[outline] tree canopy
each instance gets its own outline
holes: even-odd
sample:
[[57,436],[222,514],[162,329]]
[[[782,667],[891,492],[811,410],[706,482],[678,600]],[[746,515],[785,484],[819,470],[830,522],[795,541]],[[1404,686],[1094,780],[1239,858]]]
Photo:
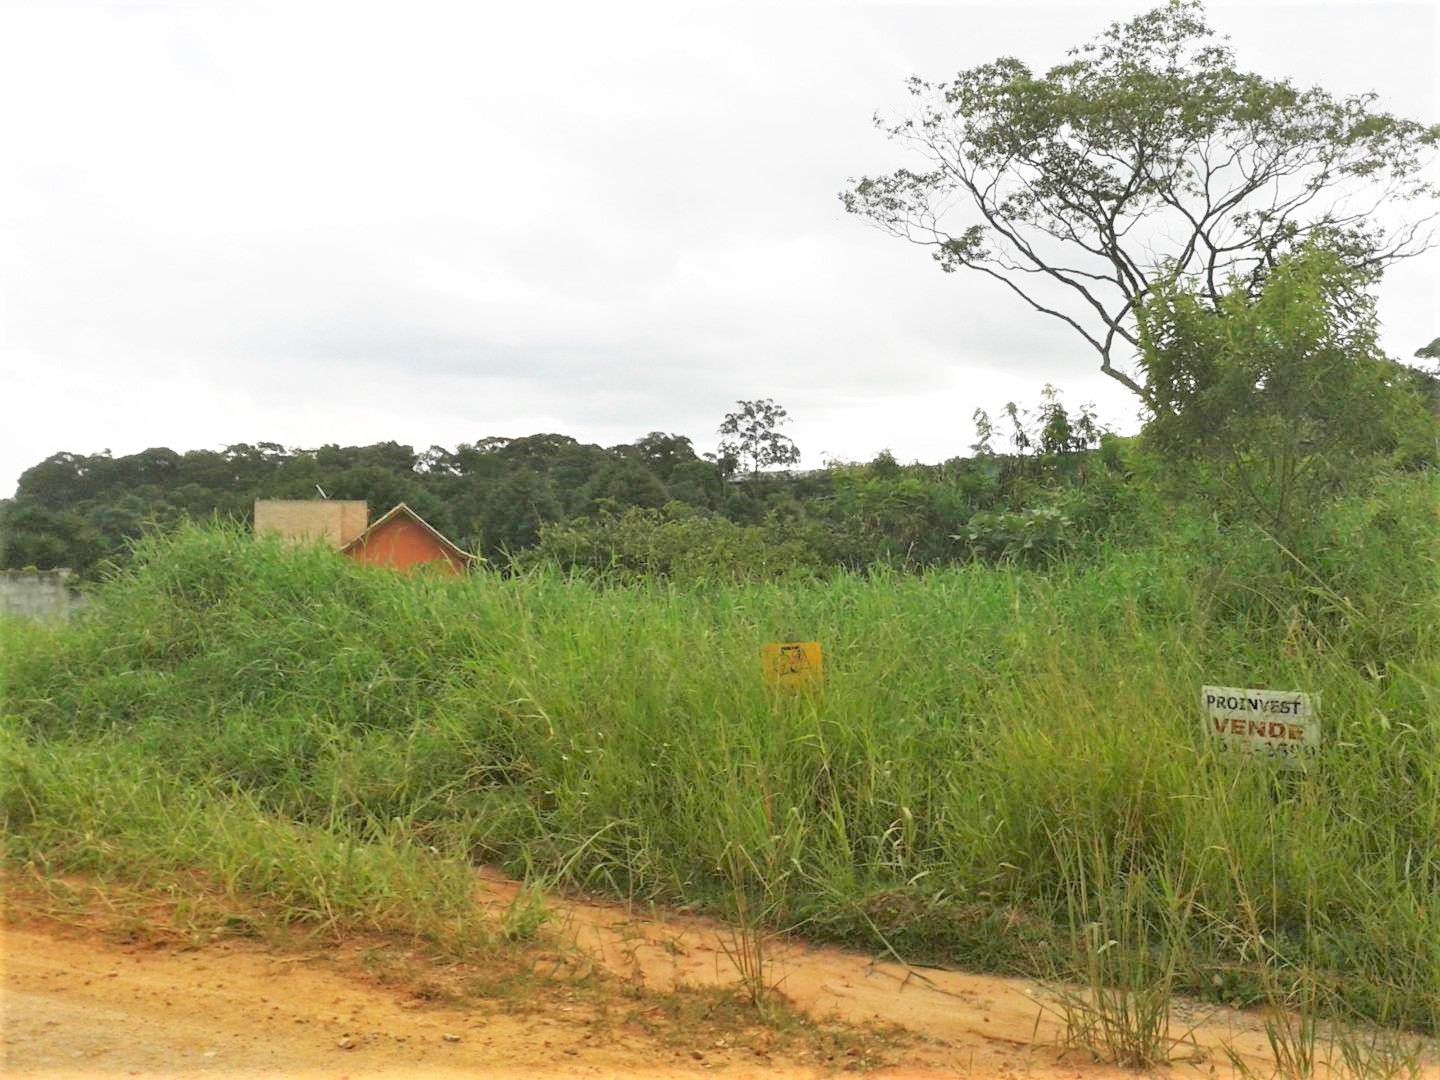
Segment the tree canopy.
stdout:
[[[719,478],[718,467],[697,457],[686,437],[652,433],[636,444],[606,448],[557,434],[539,434],[517,439],[491,437],[449,449],[435,445],[422,452],[394,441],[365,446],[326,445],[313,449],[287,448],[274,443],[236,444],[219,451],[155,448],[129,455],[57,453],[27,470],[20,478],[15,499],[0,504],[0,565],[66,566],[89,572],[102,558],[115,557],[146,524],[168,525],[183,517],[248,519],[255,498],[365,499],[377,514],[403,501],[464,547],[494,556],[534,544],[545,524],[590,512],[603,501],[656,507],[671,499],[708,499],[703,473]],[[664,478],[688,468],[687,482],[669,491]]]
[[726,415],[718,430],[722,438],[719,448],[721,462],[745,463],[752,477],[768,467],[793,465],[799,461],[800,453],[793,440],[779,431],[779,427],[788,422],[788,411],[769,398],[737,401],[737,410]]
[[1189,489],[1215,489],[1243,519],[1254,521],[1287,540],[1350,482],[1373,474],[1377,458],[1413,459],[1432,452],[1436,426],[1426,404],[1422,374],[1388,359],[1378,345],[1378,321],[1368,273],[1347,264],[1343,255],[1314,242],[1279,260],[1258,295],[1234,286],[1213,309],[1205,298],[1173,281],[1156,286],[1141,309],[1140,327],[1153,416],[1145,429],[1146,442],[1170,462],[1198,464],[1203,472],[1185,474]]
[[920,156],[921,166],[856,180],[841,196],[847,209],[890,234],[929,248],[943,271],[972,270],[994,279],[1035,310],[1069,325],[1099,357],[1101,370],[1143,397],[1142,375],[1125,368],[1140,353],[1136,311],[1158,281],[1178,279],[1216,308],[1235,279],[1255,295],[1280,257],[1321,236],[1354,266],[1371,269],[1422,250],[1429,244],[1427,205],[1387,231],[1372,215],[1380,206],[1427,202],[1437,193],[1423,169],[1440,140],[1440,129],[1379,111],[1374,94],[1337,95],[1240,70],[1228,43],[1210,28],[1199,0],[1172,0],[1166,5],[1110,27],[1043,74],[1010,56],[963,71],[944,83],[911,78],[912,113],[876,125]]
[[[972,547],[955,539],[978,513],[993,513],[1035,559],[1051,549],[1018,530],[1030,503],[1061,498],[1084,477],[1080,458],[1095,446],[1097,432],[1084,408],[1069,418],[1049,390],[1038,410],[1007,409],[1006,415],[1030,431],[1021,454],[988,454],[983,460],[901,465],[887,451],[868,464],[841,464],[802,474],[773,468],[794,462],[795,446],[775,429],[786,417],[783,409],[768,399],[745,403],[724,423],[733,447],[706,461],[685,436],[653,431],[631,443],[604,447],[550,432],[519,438],[489,437],[452,448],[431,446],[422,452],[399,442],[303,449],[260,443],[186,452],[157,448],[130,455],[57,453],[23,473],[13,500],[0,501],[0,567],[67,567],[92,575],[108,560],[123,559],[129,542],[146,528],[215,516],[245,523],[256,498],[364,498],[376,515],[403,500],[464,548],[485,554],[500,566],[523,551],[589,553],[585,559],[602,566],[616,545],[710,544],[733,564],[774,564],[773,543],[813,564],[862,566],[887,557],[922,563],[965,557]],[[1009,541],[978,527],[976,545],[999,554]],[[751,476],[740,483],[726,471],[743,461]],[[1058,545],[1067,539],[1055,532],[1045,542]]]

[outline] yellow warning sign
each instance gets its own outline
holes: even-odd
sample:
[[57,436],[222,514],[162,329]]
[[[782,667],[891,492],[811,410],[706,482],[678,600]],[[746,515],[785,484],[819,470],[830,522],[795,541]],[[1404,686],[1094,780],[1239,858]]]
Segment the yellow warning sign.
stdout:
[[761,649],[762,669],[763,676],[769,685],[785,689],[819,686],[823,680],[823,662],[821,646],[818,642],[783,642],[763,645]]

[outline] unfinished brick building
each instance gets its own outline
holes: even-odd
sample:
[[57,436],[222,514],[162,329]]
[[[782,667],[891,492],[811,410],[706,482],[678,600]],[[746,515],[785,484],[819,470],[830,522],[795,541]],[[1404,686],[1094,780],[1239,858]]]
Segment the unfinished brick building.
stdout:
[[287,541],[298,543],[319,541],[335,550],[340,550],[365,531],[368,524],[368,504],[364,501],[334,500],[257,500],[254,505],[254,535],[276,535]]

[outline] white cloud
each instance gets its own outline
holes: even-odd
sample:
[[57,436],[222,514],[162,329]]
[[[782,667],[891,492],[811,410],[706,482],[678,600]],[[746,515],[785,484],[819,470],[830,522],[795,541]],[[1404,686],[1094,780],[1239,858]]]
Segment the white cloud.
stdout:
[[[897,165],[897,152],[869,127],[870,113],[902,104],[905,76],[944,73],[1009,52],[1043,66],[1107,22],[1149,5],[652,4],[177,4],[15,5],[0,12],[0,363],[8,406],[0,443],[0,492],[27,466],[53,452],[195,447],[264,439],[300,445],[397,439],[421,446],[551,429],[609,444],[658,428],[691,434],[702,446],[736,397],[773,396],[789,407],[806,457],[866,458],[887,445],[903,458],[939,459],[965,450],[973,408],[1034,398],[1047,380],[1127,423],[1134,407],[1071,337],[982,280],[939,274],[926,256],[848,219],[834,198],[847,176]],[[1211,21],[1233,35],[1243,64],[1344,90],[1379,89],[1394,110],[1437,119],[1435,11],[1414,5],[1216,6]],[[1381,299],[1392,351],[1407,353],[1438,333],[1434,257],[1396,269]]]

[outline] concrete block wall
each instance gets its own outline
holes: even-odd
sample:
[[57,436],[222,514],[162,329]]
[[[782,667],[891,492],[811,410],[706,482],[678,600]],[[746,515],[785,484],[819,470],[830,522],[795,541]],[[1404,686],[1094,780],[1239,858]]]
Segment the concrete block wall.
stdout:
[[256,500],[254,507],[254,532],[256,536],[272,534],[292,542],[320,541],[337,550],[362,533],[368,525],[368,505],[365,501],[317,500]]
[[64,619],[84,605],[85,597],[76,590],[73,572],[67,569],[41,571],[33,570],[0,570],[0,616],[45,621]]

